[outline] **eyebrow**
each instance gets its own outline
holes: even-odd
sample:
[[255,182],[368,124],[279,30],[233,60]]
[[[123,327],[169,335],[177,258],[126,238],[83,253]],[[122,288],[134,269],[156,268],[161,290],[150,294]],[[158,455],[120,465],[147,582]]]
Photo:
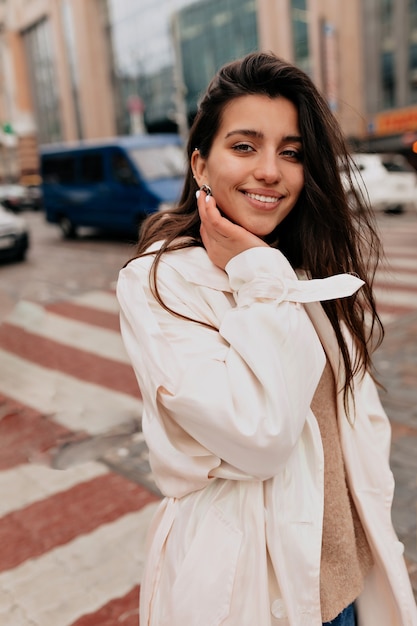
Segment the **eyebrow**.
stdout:
[[[225,137],[226,139],[234,135],[242,135],[255,138],[260,139],[264,138],[264,134],[258,131],[250,129],[237,129],[227,133]],[[298,135],[288,135],[283,137],[283,141],[288,142],[286,141],[291,141],[295,142],[302,143],[302,137]]]

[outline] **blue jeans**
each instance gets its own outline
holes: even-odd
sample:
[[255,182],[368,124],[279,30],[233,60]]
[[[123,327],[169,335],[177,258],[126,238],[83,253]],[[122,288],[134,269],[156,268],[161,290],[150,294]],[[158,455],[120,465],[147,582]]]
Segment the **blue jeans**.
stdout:
[[337,616],[329,622],[323,623],[323,626],[356,626],[357,624],[355,614],[354,605],[352,604],[346,608]]

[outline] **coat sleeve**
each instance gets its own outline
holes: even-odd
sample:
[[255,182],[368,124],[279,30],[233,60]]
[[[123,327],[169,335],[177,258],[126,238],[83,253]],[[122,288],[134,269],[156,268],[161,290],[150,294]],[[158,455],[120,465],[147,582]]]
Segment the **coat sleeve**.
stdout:
[[[131,262],[120,274],[117,291],[121,312],[121,330],[125,345],[136,372],[143,395],[153,401],[162,413],[218,458],[250,476],[263,479],[273,476],[283,467],[301,435],[314,393],[324,367],[325,357],[320,341],[302,305],[290,301],[285,284],[295,278],[292,268],[280,251],[266,248],[254,248],[234,257],[226,269],[237,306],[225,306],[218,331],[178,317],[167,311],[155,300],[148,285],[149,265],[141,259]],[[208,289],[190,283],[174,268],[161,262],[158,271],[158,290],[165,304],[174,311],[194,319],[208,318],[212,304]]]

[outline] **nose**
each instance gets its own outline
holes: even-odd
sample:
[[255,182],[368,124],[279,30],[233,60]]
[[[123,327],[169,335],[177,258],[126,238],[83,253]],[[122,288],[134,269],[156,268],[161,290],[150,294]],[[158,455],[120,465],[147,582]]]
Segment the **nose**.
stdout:
[[255,178],[263,181],[269,184],[273,184],[282,179],[282,175],[278,156],[275,151],[265,151],[259,155],[254,174]]

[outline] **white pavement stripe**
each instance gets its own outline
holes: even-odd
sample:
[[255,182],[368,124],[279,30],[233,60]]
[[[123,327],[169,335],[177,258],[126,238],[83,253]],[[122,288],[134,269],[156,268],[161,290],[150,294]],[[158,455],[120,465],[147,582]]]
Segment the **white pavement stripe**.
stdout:
[[119,305],[115,294],[109,292],[99,291],[92,291],[70,299],[72,303],[98,309],[103,311],[119,314]]
[[383,288],[375,287],[375,297],[376,295],[377,307],[384,304],[392,306],[399,306],[417,310],[417,292],[410,292],[399,290],[391,290],[388,288]]
[[410,273],[398,271],[393,271],[389,270],[385,271],[381,269],[376,276],[376,284],[381,283],[391,284],[395,286],[403,286],[406,288],[408,287],[417,288],[417,278],[415,274],[410,272]]
[[53,420],[63,425],[72,431],[83,430],[91,434],[99,434],[128,421],[139,418],[142,411],[142,402],[130,395],[108,389],[101,386],[83,381],[57,371],[45,368],[0,349],[0,391],[6,395],[11,396],[18,401],[43,413],[50,415]]
[[397,250],[401,254],[403,254],[405,250],[409,251],[411,256],[415,255],[414,242],[410,237],[410,233],[395,234],[397,235],[395,237],[384,235],[382,243],[384,249],[390,249],[394,254]]
[[66,469],[65,471],[53,469],[42,465],[32,464],[25,464],[0,472],[0,492],[2,496],[0,500],[0,517],[61,492],[65,491],[80,483],[85,482],[104,474],[108,473],[108,468],[103,464],[96,462],[88,462]]
[[0,574],[0,624],[9,624],[15,626],[68,626],[85,614],[94,612],[111,600],[125,595],[136,585],[140,583],[143,571],[145,540],[150,521],[158,503],[151,503],[138,512],[128,514],[111,523],[103,525],[91,533],[78,537],[68,544],[54,549],[40,557],[28,561],[13,569]]
[[390,313],[384,313],[383,311],[379,311],[379,316],[383,325],[385,326],[397,319],[398,316],[394,314]]
[[41,305],[26,301],[20,301],[8,319],[8,323],[21,327],[27,331],[62,344],[89,352],[97,355],[124,363],[130,363],[122,341],[121,336],[118,332],[98,327],[91,324],[70,319],[47,311]]
[[417,258],[403,257],[391,255],[387,258],[387,262],[383,262],[381,265],[381,270],[390,269],[400,270],[403,269],[417,269]]

